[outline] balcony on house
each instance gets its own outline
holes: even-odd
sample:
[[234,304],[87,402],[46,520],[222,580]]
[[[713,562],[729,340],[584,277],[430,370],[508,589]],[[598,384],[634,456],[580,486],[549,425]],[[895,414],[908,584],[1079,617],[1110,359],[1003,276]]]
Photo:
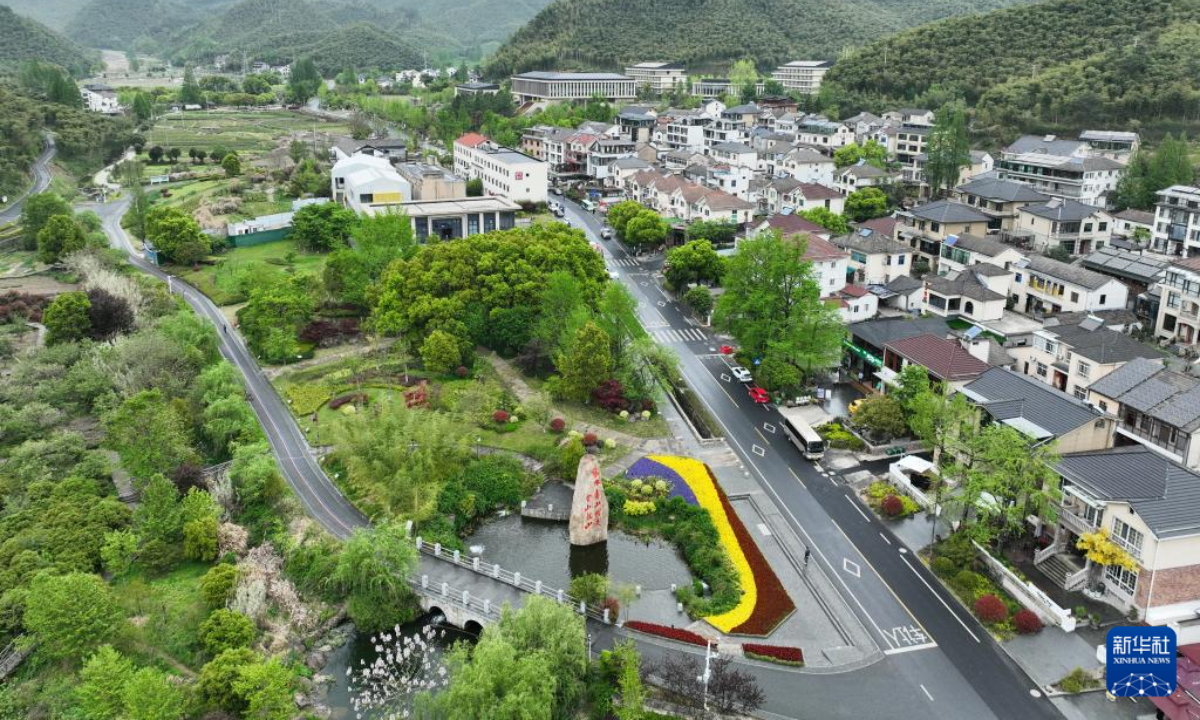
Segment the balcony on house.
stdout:
[[1128,407],[1124,407],[1120,416],[1120,424],[1117,429],[1126,435],[1146,441],[1150,444],[1160,448],[1180,459],[1187,456],[1190,436],[1177,428],[1153,417]]

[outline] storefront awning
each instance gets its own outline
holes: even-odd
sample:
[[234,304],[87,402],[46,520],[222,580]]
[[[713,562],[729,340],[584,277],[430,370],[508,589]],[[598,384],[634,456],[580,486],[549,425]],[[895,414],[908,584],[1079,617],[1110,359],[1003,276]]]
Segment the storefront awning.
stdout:
[[856,346],[848,339],[843,339],[843,345],[850,353],[864,360],[875,367],[879,368],[883,366],[882,359],[870,352]]

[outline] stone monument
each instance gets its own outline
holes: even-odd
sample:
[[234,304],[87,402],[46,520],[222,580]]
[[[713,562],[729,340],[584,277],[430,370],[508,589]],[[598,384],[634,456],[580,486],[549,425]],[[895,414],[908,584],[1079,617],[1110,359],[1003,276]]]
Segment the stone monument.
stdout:
[[586,453],[580,461],[577,472],[569,520],[570,544],[577,546],[586,546],[607,541],[609,513],[607,498],[604,492],[599,464],[595,456]]

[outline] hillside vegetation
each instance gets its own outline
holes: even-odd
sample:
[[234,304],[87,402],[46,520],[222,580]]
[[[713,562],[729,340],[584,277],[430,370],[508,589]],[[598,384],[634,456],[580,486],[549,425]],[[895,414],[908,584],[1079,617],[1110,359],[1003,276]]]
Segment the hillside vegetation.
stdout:
[[73,42],[35,21],[17,14],[7,6],[0,4],[0,74],[12,73],[22,63],[30,59],[62,66],[76,75],[83,75],[96,59]]
[[1052,0],[1030,6],[998,11],[980,16],[954,19],[901,33],[866,47],[838,63],[827,77],[826,99],[844,114],[857,109],[899,103],[935,106],[959,96],[976,106],[976,130],[997,135],[1011,135],[1021,131],[1065,130],[1104,125],[1137,127],[1138,122],[1165,130],[1200,121],[1200,0]]
[[615,69],[633,61],[662,60],[698,65],[751,57],[765,68],[796,59],[834,58],[848,46],[858,45],[916,24],[960,14],[1008,6],[1020,0],[840,0],[708,0],[558,0],[544,9],[500,49],[488,66],[488,75],[501,76],[518,71],[567,67]]

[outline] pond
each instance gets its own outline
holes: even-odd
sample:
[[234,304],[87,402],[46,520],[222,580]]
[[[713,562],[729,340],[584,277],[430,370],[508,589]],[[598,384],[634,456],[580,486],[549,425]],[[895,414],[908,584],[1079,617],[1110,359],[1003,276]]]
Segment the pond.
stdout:
[[521,573],[525,577],[542,581],[547,587],[567,589],[571,578],[586,573],[606,574],[616,584],[639,585],[646,591],[669,589],[672,584],[682,585],[691,584],[692,577],[683,559],[673,545],[657,540],[646,541],[612,530],[608,542],[588,547],[572,547],[569,542],[568,524],[527,519],[513,515],[486,523],[464,542],[473,552],[477,551],[484,560]]

